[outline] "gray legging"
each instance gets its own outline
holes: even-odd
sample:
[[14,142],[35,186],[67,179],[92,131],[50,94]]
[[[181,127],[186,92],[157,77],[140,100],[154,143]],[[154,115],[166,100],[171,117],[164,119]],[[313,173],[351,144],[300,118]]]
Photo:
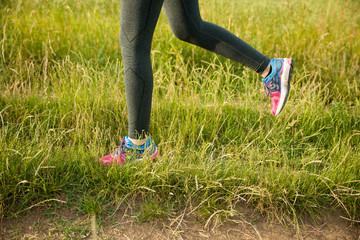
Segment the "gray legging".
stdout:
[[129,126],[128,135],[132,138],[141,138],[148,134],[149,128],[152,98],[153,82],[153,78],[152,67],[150,57],[151,46],[154,30],[163,4],[166,15],[172,30],[177,38],[196,45],[245,65],[258,73],[262,73],[271,60],[259,52],[245,42],[226,30],[214,24],[202,20],[200,14],[199,9],[198,0],[121,0],[120,42],[122,55],[124,66],[124,74]]

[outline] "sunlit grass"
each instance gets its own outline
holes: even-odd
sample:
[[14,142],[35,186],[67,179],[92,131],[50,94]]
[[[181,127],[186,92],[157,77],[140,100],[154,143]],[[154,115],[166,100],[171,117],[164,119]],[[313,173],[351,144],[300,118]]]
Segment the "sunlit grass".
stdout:
[[322,210],[340,206],[348,219],[359,220],[360,170],[360,132],[359,81],[360,52],[359,31],[360,15],[355,1],[315,1],[295,0],[286,4],[267,1],[201,1],[203,18],[227,28],[270,57],[294,57],[296,65],[290,98],[280,117],[271,117],[269,100],[264,94],[259,76],[236,63],[180,41],[173,36],[163,13],[160,17],[153,42],[154,90],[151,131],[161,153],[157,161],[131,164],[117,168],[106,168],[96,163],[99,157],[113,150],[127,132],[127,117],[120,50],[118,39],[120,1],[10,1],[1,4],[0,79],[0,217],[12,215],[47,200],[57,199],[90,214],[107,214],[120,203],[130,203],[124,200],[139,197],[144,207],[139,209],[139,219],[174,218],[182,209],[205,219],[225,218],[237,214],[236,207],[239,203],[247,202],[261,212],[284,219],[307,213],[317,216]]

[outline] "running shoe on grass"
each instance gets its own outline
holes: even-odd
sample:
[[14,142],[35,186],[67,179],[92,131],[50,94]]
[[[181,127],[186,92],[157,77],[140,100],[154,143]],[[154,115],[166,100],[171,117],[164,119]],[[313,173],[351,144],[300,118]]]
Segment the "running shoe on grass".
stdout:
[[267,77],[262,79],[264,83],[266,94],[271,96],[271,113],[274,115],[279,115],[285,105],[289,95],[290,87],[290,83],[292,76],[293,66],[293,62],[292,58],[278,58],[276,59],[271,59],[270,63],[271,67],[271,73]]
[[154,159],[157,157],[158,151],[154,142],[151,137],[148,137],[144,145],[138,146],[132,143],[127,136],[122,139],[119,149],[118,147],[114,152],[99,159],[99,162],[107,166],[112,166],[121,165],[127,162],[140,161],[146,158],[150,159]]

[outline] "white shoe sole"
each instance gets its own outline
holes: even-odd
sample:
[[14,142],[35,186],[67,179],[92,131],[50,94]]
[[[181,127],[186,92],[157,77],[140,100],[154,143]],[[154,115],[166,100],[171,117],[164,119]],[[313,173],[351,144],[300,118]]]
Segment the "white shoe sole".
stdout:
[[284,63],[283,72],[281,77],[281,81],[280,98],[279,104],[276,111],[275,116],[279,114],[281,114],[280,113],[285,105],[286,102],[289,95],[290,89],[290,82],[292,77],[293,67],[293,59],[289,58],[284,58]]

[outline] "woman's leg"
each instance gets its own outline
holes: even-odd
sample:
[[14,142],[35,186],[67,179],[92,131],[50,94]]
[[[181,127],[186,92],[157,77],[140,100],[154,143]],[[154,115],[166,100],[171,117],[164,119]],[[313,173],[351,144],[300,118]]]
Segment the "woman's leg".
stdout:
[[129,128],[128,133],[129,137],[134,139],[144,138],[148,133],[149,129],[153,84],[153,75],[150,57],[151,46],[154,30],[163,4],[163,0],[121,0],[120,40],[122,57],[124,66],[124,75]]
[[200,14],[199,9],[198,0],[165,0],[164,5],[165,11],[171,27],[175,35],[180,39],[199,46],[238,62],[246,66],[260,74],[265,78],[261,79],[264,83],[266,91],[271,98],[271,113],[276,116],[281,112],[288,98],[293,67],[293,60],[289,58],[269,59],[245,42],[226,30],[214,24],[202,20]]
[[199,10],[198,0],[164,0],[164,6],[165,12],[173,32],[181,40],[194,44],[218,54],[238,62],[250,68],[260,74],[262,74],[269,65],[270,59],[265,56],[236,36],[223,28],[211,23],[202,20]]

